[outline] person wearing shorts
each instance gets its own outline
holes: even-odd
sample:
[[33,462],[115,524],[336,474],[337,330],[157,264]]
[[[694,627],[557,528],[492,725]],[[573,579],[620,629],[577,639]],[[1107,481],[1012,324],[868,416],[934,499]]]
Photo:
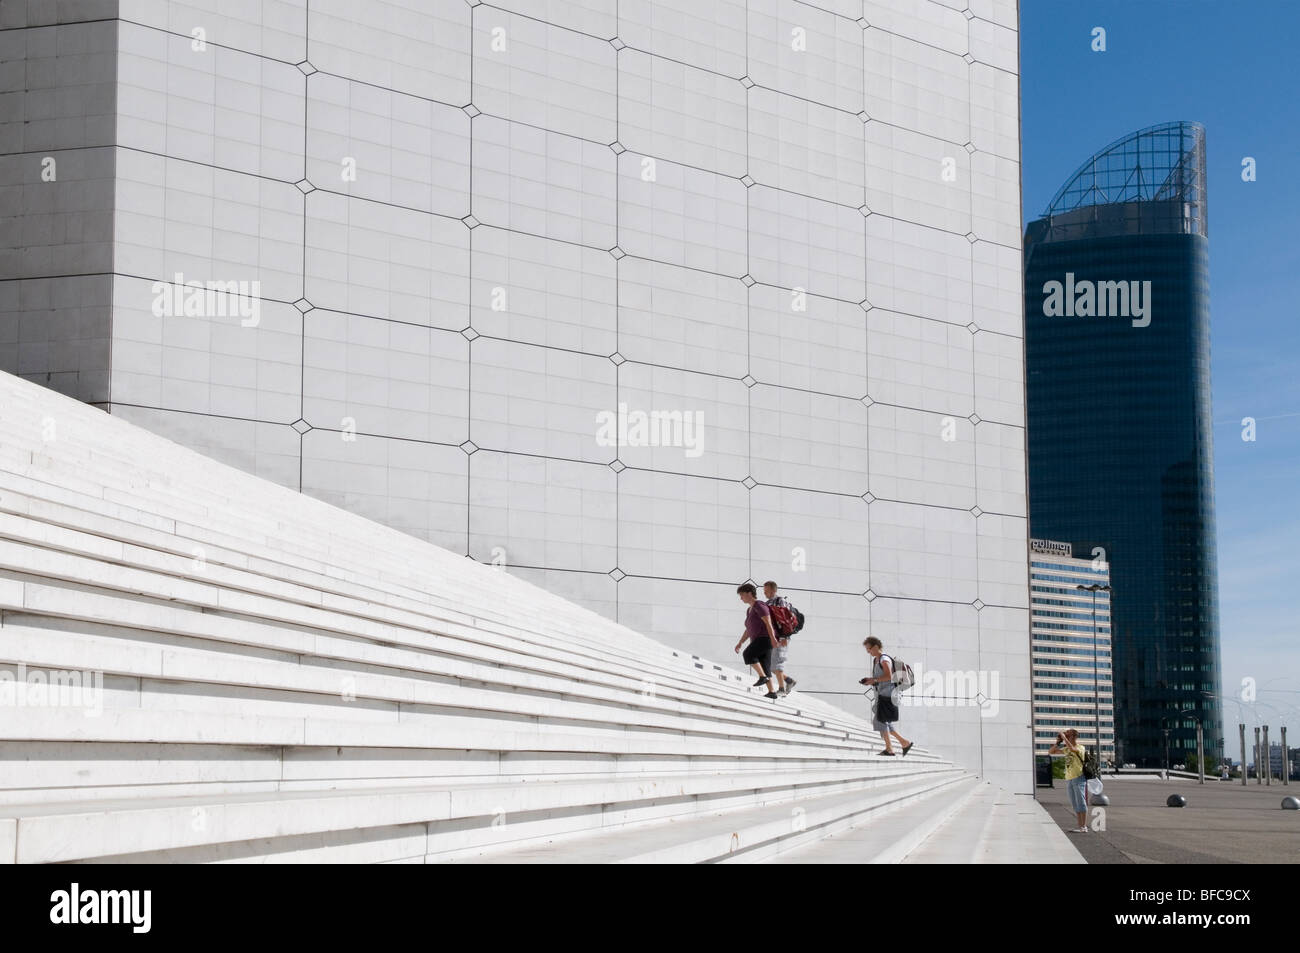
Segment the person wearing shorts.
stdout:
[[[786,696],[795,686],[797,680],[785,674],[785,666],[788,659],[789,649],[789,637],[778,637],[776,647],[773,649],[771,667],[778,680],[778,693]],[[779,606],[785,608],[793,608],[786,598],[777,594],[778,586],[774,581],[770,580],[764,583],[764,592],[766,599],[766,604],[770,607]]]
[[738,653],[748,639],[749,645],[745,647],[743,658],[746,664],[754,668],[759,677],[754,686],[767,685],[767,698],[774,699],[779,695],[773,689],[770,674],[771,653],[777,645],[777,638],[771,620],[770,608],[757,597],[757,588],[751,583],[745,583],[738,587],[737,592],[748,608],[744,632],[733,650]]
[[1087,749],[1078,743],[1078,731],[1072,728],[1057,734],[1056,743],[1049,750],[1050,755],[1066,755],[1065,777],[1070,805],[1076,816],[1077,826],[1068,832],[1084,834],[1088,833],[1087,823],[1087,780],[1084,774],[1083,767]]
[[896,708],[893,698],[893,659],[883,653],[883,642],[874,636],[866,639],[863,644],[873,660],[873,674],[860,680],[860,684],[876,686],[877,696],[873,708],[873,728],[881,733],[885,747],[880,756],[895,756],[891,740],[896,738],[902,747],[902,755],[906,757],[913,744],[896,731],[896,721],[889,719],[882,719],[879,715],[882,700],[887,702],[886,707]]

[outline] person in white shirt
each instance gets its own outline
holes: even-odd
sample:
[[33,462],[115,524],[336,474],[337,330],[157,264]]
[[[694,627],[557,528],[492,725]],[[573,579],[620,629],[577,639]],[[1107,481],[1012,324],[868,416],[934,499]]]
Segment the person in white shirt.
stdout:
[[893,699],[893,659],[883,653],[883,642],[874,636],[866,639],[863,644],[873,659],[873,674],[860,680],[860,684],[877,686],[877,695],[873,709],[873,727],[880,732],[886,748],[880,756],[895,756],[891,739],[896,739],[902,746],[902,755],[906,756],[913,744],[895,730],[898,714],[897,706]]

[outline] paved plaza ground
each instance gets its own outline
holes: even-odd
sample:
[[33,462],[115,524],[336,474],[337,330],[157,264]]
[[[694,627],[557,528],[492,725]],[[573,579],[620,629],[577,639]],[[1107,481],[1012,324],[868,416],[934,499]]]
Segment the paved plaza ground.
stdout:
[[[1175,863],[1300,863],[1300,811],[1284,811],[1279,806],[1287,795],[1300,796],[1300,783],[1263,785],[1207,780],[1203,787],[1194,780],[1146,778],[1106,778],[1102,780],[1111,804],[1105,809],[1104,830],[1067,835],[1089,863]],[[1075,817],[1068,804],[1065,782],[1057,779],[1053,788],[1037,788],[1037,799],[1064,831],[1075,826]],[[1187,799],[1187,806],[1180,809],[1165,807],[1166,798],[1176,792]]]

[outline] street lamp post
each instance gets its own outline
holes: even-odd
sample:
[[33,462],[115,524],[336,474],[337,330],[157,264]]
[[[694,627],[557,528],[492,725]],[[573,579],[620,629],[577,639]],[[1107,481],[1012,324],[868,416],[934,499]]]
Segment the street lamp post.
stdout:
[[1186,714],[1191,713],[1196,721],[1197,725],[1197,744],[1198,776],[1200,784],[1204,785],[1204,756],[1203,727],[1201,719],[1194,709],[1187,709],[1179,712],[1179,716]]
[[1247,786],[1246,747],[1245,725],[1242,721],[1239,725],[1239,729],[1241,756],[1241,782],[1242,786]]
[[1095,734],[1098,765],[1102,763],[1102,747],[1100,727],[1100,708],[1098,667],[1099,645],[1096,616],[1096,601],[1098,591],[1110,592],[1112,588],[1108,585],[1100,585],[1095,583],[1088,585],[1077,584],[1076,589],[1092,592],[1092,624],[1094,667],[1094,696]]
[[1262,784],[1262,777],[1260,771],[1260,727],[1254,726],[1254,759],[1257,785]]
[[1280,729],[1281,733],[1282,769],[1281,783],[1289,786],[1290,766],[1290,760],[1288,756],[1288,749],[1286,736],[1287,732],[1287,728],[1284,724]]
[[1261,746],[1260,750],[1264,752],[1264,781],[1265,787],[1273,783],[1273,751],[1269,750],[1269,725],[1264,725],[1264,740],[1260,741]]

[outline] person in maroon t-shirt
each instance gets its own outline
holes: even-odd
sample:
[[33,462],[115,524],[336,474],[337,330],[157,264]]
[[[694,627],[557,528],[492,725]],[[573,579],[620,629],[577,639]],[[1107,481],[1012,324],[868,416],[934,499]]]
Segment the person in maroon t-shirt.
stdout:
[[748,607],[744,632],[733,650],[738,653],[747,639],[750,644],[745,649],[743,658],[746,664],[752,666],[759,676],[754,686],[767,684],[767,698],[774,699],[779,695],[773,688],[768,669],[772,651],[777,644],[777,638],[771,621],[770,608],[757,597],[757,588],[751,583],[745,583],[738,587],[737,592],[742,600]]

